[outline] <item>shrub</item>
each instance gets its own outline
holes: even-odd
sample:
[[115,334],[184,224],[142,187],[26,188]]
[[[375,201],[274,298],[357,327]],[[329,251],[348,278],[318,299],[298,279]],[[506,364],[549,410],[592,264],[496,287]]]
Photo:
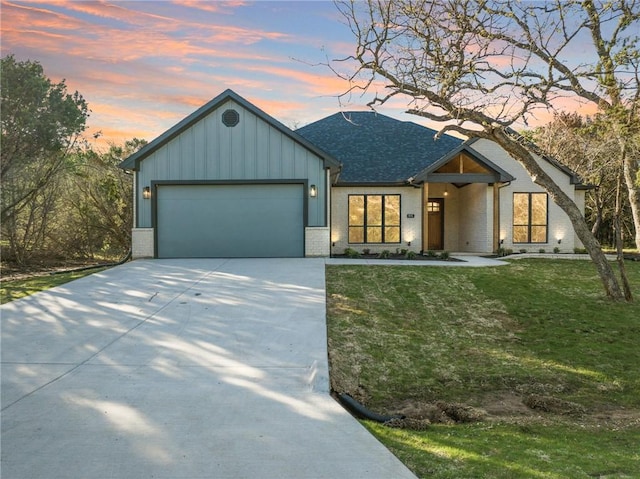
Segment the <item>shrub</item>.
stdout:
[[577,254],[587,254],[587,252],[586,248],[574,248],[574,253]]
[[346,248],[344,251],[345,256],[349,257],[350,258],[358,258],[361,256],[360,255],[355,249],[351,248]]
[[440,259],[444,260],[448,260],[450,257],[450,253],[448,251],[444,251],[439,255]]
[[370,249],[368,248],[364,248],[363,250],[363,254],[365,255],[369,255],[370,253]]
[[522,254],[527,253],[527,250],[523,248],[518,251]]
[[546,252],[547,251],[543,248],[540,248],[539,250],[539,254],[540,252],[541,254]]
[[560,248],[558,247],[554,247],[553,251],[555,254],[559,254],[560,252]]
[[415,259],[416,257],[416,253],[413,251],[407,251],[405,255],[406,259],[411,260]]
[[432,258],[437,257],[437,253],[436,252],[432,250],[428,250],[426,254],[428,258],[429,257]]
[[386,259],[390,258],[391,255],[389,250],[383,250],[378,256],[379,259]]

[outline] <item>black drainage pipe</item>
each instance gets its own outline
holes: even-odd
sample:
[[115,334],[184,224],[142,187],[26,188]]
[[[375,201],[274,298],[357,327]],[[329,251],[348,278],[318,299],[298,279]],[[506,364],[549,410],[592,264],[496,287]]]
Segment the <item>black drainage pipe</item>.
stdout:
[[49,273],[51,275],[63,274],[67,273],[78,272],[94,269],[102,268],[107,267],[113,267],[121,265],[125,263],[130,260],[133,252],[129,250],[125,257],[120,260],[116,262],[103,264],[99,264],[66,270],[56,271]]
[[338,397],[343,406],[358,418],[370,420],[381,423],[385,423],[395,419],[404,419],[407,417],[403,415],[395,415],[391,416],[381,415],[371,411],[357,401],[348,394],[342,392]]

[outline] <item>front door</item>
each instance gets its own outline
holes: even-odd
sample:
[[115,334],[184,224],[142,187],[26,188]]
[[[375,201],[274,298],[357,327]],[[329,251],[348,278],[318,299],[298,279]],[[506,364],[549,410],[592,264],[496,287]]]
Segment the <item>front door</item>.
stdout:
[[444,198],[430,198],[427,203],[428,219],[428,250],[444,250]]

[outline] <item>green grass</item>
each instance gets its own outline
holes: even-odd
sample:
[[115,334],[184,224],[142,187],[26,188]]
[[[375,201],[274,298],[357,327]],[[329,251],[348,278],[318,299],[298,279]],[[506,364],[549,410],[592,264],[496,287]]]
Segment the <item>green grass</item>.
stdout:
[[105,268],[56,274],[53,275],[49,274],[31,277],[26,279],[12,280],[3,280],[0,284],[0,304],[2,304],[25,297],[40,291],[46,290],[97,272],[105,270]]
[[434,425],[427,431],[419,432],[396,429],[373,423],[366,423],[367,428],[377,436],[402,460],[422,478],[473,479],[481,478],[502,479],[525,478],[572,479],[609,478],[640,478],[640,429],[622,431],[599,429],[586,431],[580,428],[564,425],[549,426],[535,425],[524,426],[482,423],[450,426]]
[[[637,302],[632,304],[617,304],[606,300],[591,262],[535,259],[514,261],[508,266],[489,268],[452,268],[381,266],[333,266],[327,268],[328,320],[332,387],[339,392],[349,392],[375,411],[388,413],[412,411],[425,415],[437,401],[460,403],[485,410],[488,417],[484,422],[472,425],[434,425],[426,432],[414,432],[370,425],[376,434],[423,477],[584,477],[598,473],[602,477],[640,477],[638,457],[615,448],[633,439],[637,445],[640,426],[640,263],[626,264]],[[553,456],[548,465],[531,467],[531,429],[546,447],[538,449],[543,461]],[[525,407],[524,400],[543,397],[545,405],[560,403],[564,409],[546,412]],[[434,438],[447,442],[461,455],[434,452]],[[593,468],[579,466],[590,450],[594,451]],[[504,464],[504,471],[487,472],[497,464]],[[606,466],[608,457],[621,468]],[[562,453],[550,454],[559,446]]]

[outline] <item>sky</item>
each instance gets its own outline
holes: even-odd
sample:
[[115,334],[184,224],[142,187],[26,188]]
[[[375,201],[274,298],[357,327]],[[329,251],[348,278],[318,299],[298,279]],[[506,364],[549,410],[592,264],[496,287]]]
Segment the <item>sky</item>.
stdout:
[[[348,56],[356,48],[353,34],[331,1],[275,1],[145,0],[129,1],[109,0],[83,1],[75,0],[41,1],[1,0],[1,57],[13,53],[18,61],[30,60],[40,62],[47,76],[55,82],[65,79],[69,92],[79,91],[91,109],[86,136],[101,132],[100,142],[118,144],[135,137],[150,141],[210,100],[229,88],[289,127],[297,128],[339,111],[366,109],[367,99],[358,95],[340,98],[349,86],[326,66],[327,61]],[[395,101],[376,109],[382,114],[435,127],[423,119],[405,114],[402,101]]]

